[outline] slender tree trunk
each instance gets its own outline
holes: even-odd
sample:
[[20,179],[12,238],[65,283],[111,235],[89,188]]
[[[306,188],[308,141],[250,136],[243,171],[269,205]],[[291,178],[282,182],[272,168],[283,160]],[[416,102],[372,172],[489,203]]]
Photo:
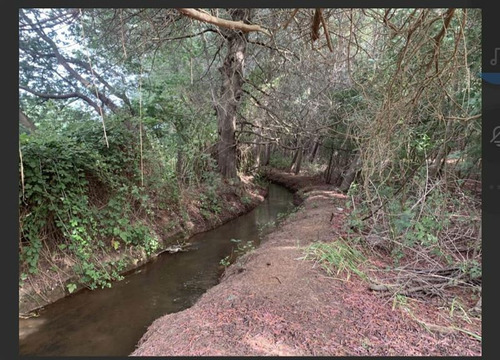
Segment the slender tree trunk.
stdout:
[[325,177],[325,181],[327,184],[331,184],[331,177],[332,165],[335,152],[331,152],[327,168],[324,175]]
[[320,143],[318,138],[315,142],[312,152],[310,156],[310,161],[311,163],[315,161],[314,160],[318,151]]
[[271,152],[272,145],[270,144],[266,144],[265,147],[265,152],[263,161],[261,162],[261,166],[265,166],[269,165],[270,160]]
[[444,142],[440,149],[439,149],[438,153],[431,166],[429,166],[429,178],[436,178],[440,172],[444,167],[446,161],[446,157],[450,150],[448,143],[448,139],[450,138],[452,127],[452,121],[448,120],[445,131],[445,137]]
[[[217,110],[219,139],[218,150],[218,164],[220,172],[224,178],[237,178],[237,154],[235,133],[237,112],[242,94],[243,77],[243,73],[247,41],[248,34],[233,30],[224,30],[227,42],[228,49],[223,66],[219,69],[222,74],[222,81],[221,92],[219,102],[216,106]],[[247,22],[250,16],[250,9],[232,9],[231,14],[232,20]]]
[[[264,148],[262,144],[258,144],[253,146],[254,167],[258,169],[261,165],[260,166],[261,160],[261,152],[262,154]],[[260,126],[261,124],[260,120],[256,119],[255,123],[258,127],[256,131],[257,135],[261,135],[262,132]]]
[[347,192],[355,178],[356,175],[360,169],[361,165],[361,160],[359,152],[355,157],[351,163],[343,178],[342,182],[339,189],[344,192]]
[[334,150],[331,154],[329,163],[326,172],[325,176],[325,180],[327,184],[331,184],[337,186],[341,177],[340,160],[340,155],[338,150]]
[[301,164],[303,156],[303,148],[299,148],[301,149],[298,149],[298,156],[296,162],[294,166],[295,167],[294,174],[297,175],[299,174],[301,168]]
[[291,172],[293,170],[294,166],[295,162],[296,163],[299,153],[299,151],[302,149],[297,149],[289,166],[288,171]]
[[27,117],[21,109],[19,109],[19,123],[25,127],[30,133],[36,131],[36,127],[34,123]]
[[176,172],[177,180],[180,182],[184,182],[183,173],[183,153],[181,148],[178,144],[177,151],[176,168]]
[[254,157],[253,162],[254,163],[253,166],[254,168],[258,168],[260,167],[261,159],[262,145],[258,144],[260,145],[255,145],[253,149],[253,153]]

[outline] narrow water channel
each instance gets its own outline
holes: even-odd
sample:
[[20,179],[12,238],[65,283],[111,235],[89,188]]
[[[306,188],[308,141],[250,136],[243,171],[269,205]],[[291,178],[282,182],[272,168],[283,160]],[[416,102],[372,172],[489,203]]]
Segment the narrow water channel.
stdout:
[[258,229],[264,225],[277,219],[277,214],[292,210],[292,195],[287,189],[271,183],[267,199],[252,211],[233,220],[213,230],[193,236],[189,241],[193,244],[190,251],[172,254],[162,254],[154,261],[145,265],[136,271],[126,276],[124,280],[114,283],[112,288],[90,291],[84,290],[49,305],[40,311],[40,317],[19,320],[19,355],[24,356],[126,356],[133,351],[138,341],[152,321],[164,314],[177,312],[192,306],[199,297],[211,287],[217,284],[223,271],[219,262],[233,251],[236,244],[230,239],[239,239],[243,241],[253,241],[256,246],[260,242]]

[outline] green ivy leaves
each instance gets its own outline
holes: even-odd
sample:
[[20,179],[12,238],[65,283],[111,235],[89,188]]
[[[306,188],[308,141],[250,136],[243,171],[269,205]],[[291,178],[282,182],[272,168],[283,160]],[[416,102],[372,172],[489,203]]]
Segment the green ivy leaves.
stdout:
[[[23,273],[37,274],[44,242],[50,248],[54,247],[75,259],[76,264],[72,270],[80,277],[79,282],[90,288],[111,286],[109,282],[119,277],[115,263],[100,263],[96,254],[119,249],[121,244],[140,246],[149,254],[156,250],[160,243],[151,235],[149,229],[139,221],[131,222],[133,208],[131,204],[138,203],[140,207],[149,211],[148,195],[134,183],[138,180],[137,150],[129,146],[132,134],[121,125],[110,120],[108,130],[109,149],[102,143],[102,130],[97,122],[65,127],[56,131],[40,129],[36,134],[20,137],[20,144],[23,155],[24,187],[23,193],[20,179],[19,203],[20,209],[20,263]],[[110,200],[101,199],[98,194],[108,194]],[[70,283],[67,288],[70,293],[77,288]]]

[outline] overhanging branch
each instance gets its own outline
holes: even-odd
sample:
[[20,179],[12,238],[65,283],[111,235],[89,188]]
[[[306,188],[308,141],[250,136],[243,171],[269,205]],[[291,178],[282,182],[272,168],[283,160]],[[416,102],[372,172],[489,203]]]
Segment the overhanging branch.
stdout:
[[[32,26],[34,30],[51,48],[59,64],[64,67],[66,71],[87,88],[96,90],[96,87],[87,80],[80,75],[69,63],[65,57],[60,53],[58,48],[55,42],[41,29],[36,26],[26,15],[22,15],[25,21]],[[101,92],[96,91],[96,95],[102,102],[104,104],[114,112],[117,112],[119,108],[113,101]],[[96,105],[99,110],[98,105],[87,97],[85,96],[90,102],[84,99],[86,101],[93,106],[92,103]],[[76,96],[82,98],[81,96]],[[101,112],[98,110],[99,114]]]
[[176,8],[182,14],[197,20],[215,25],[219,27],[222,27],[234,30],[239,30],[245,32],[255,32],[253,31],[261,32],[269,36],[271,35],[267,30],[258,25],[253,24],[246,24],[241,21],[235,21],[223,19],[216,17],[204,12],[191,8]]
[[20,84],[18,88],[24,90],[36,96],[46,99],[62,99],[79,98],[85,101],[95,109],[98,114],[100,114],[99,106],[87,96],[78,92],[75,92],[63,94],[57,94],[41,93]]

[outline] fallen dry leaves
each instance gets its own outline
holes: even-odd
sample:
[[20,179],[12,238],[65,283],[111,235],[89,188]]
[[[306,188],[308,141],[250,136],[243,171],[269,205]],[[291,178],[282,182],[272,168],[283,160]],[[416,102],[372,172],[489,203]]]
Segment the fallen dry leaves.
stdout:
[[[252,355],[311,356],[481,356],[481,342],[466,332],[481,335],[481,319],[468,317],[458,312],[450,315],[450,309],[442,299],[429,299],[395,298],[370,291],[366,283],[354,274],[346,282],[327,276],[326,272],[309,260],[300,260],[303,256],[303,247],[314,241],[335,241],[342,229],[345,210],[332,217],[332,204],[341,206],[343,198],[311,177],[295,177],[285,174],[275,174],[280,182],[295,189],[306,188],[316,193],[306,199],[302,210],[282,223],[280,228],[269,234],[258,249],[242,258],[228,269],[220,284],[207,291],[194,306],[179,313],[165,315],[154,322],[141,340],[132,356],[248,356]],[[373,255],[365,265],[372,267],[386,267],[387,259]],[[468,295],[457,290],[452,296],[466,300]]]

